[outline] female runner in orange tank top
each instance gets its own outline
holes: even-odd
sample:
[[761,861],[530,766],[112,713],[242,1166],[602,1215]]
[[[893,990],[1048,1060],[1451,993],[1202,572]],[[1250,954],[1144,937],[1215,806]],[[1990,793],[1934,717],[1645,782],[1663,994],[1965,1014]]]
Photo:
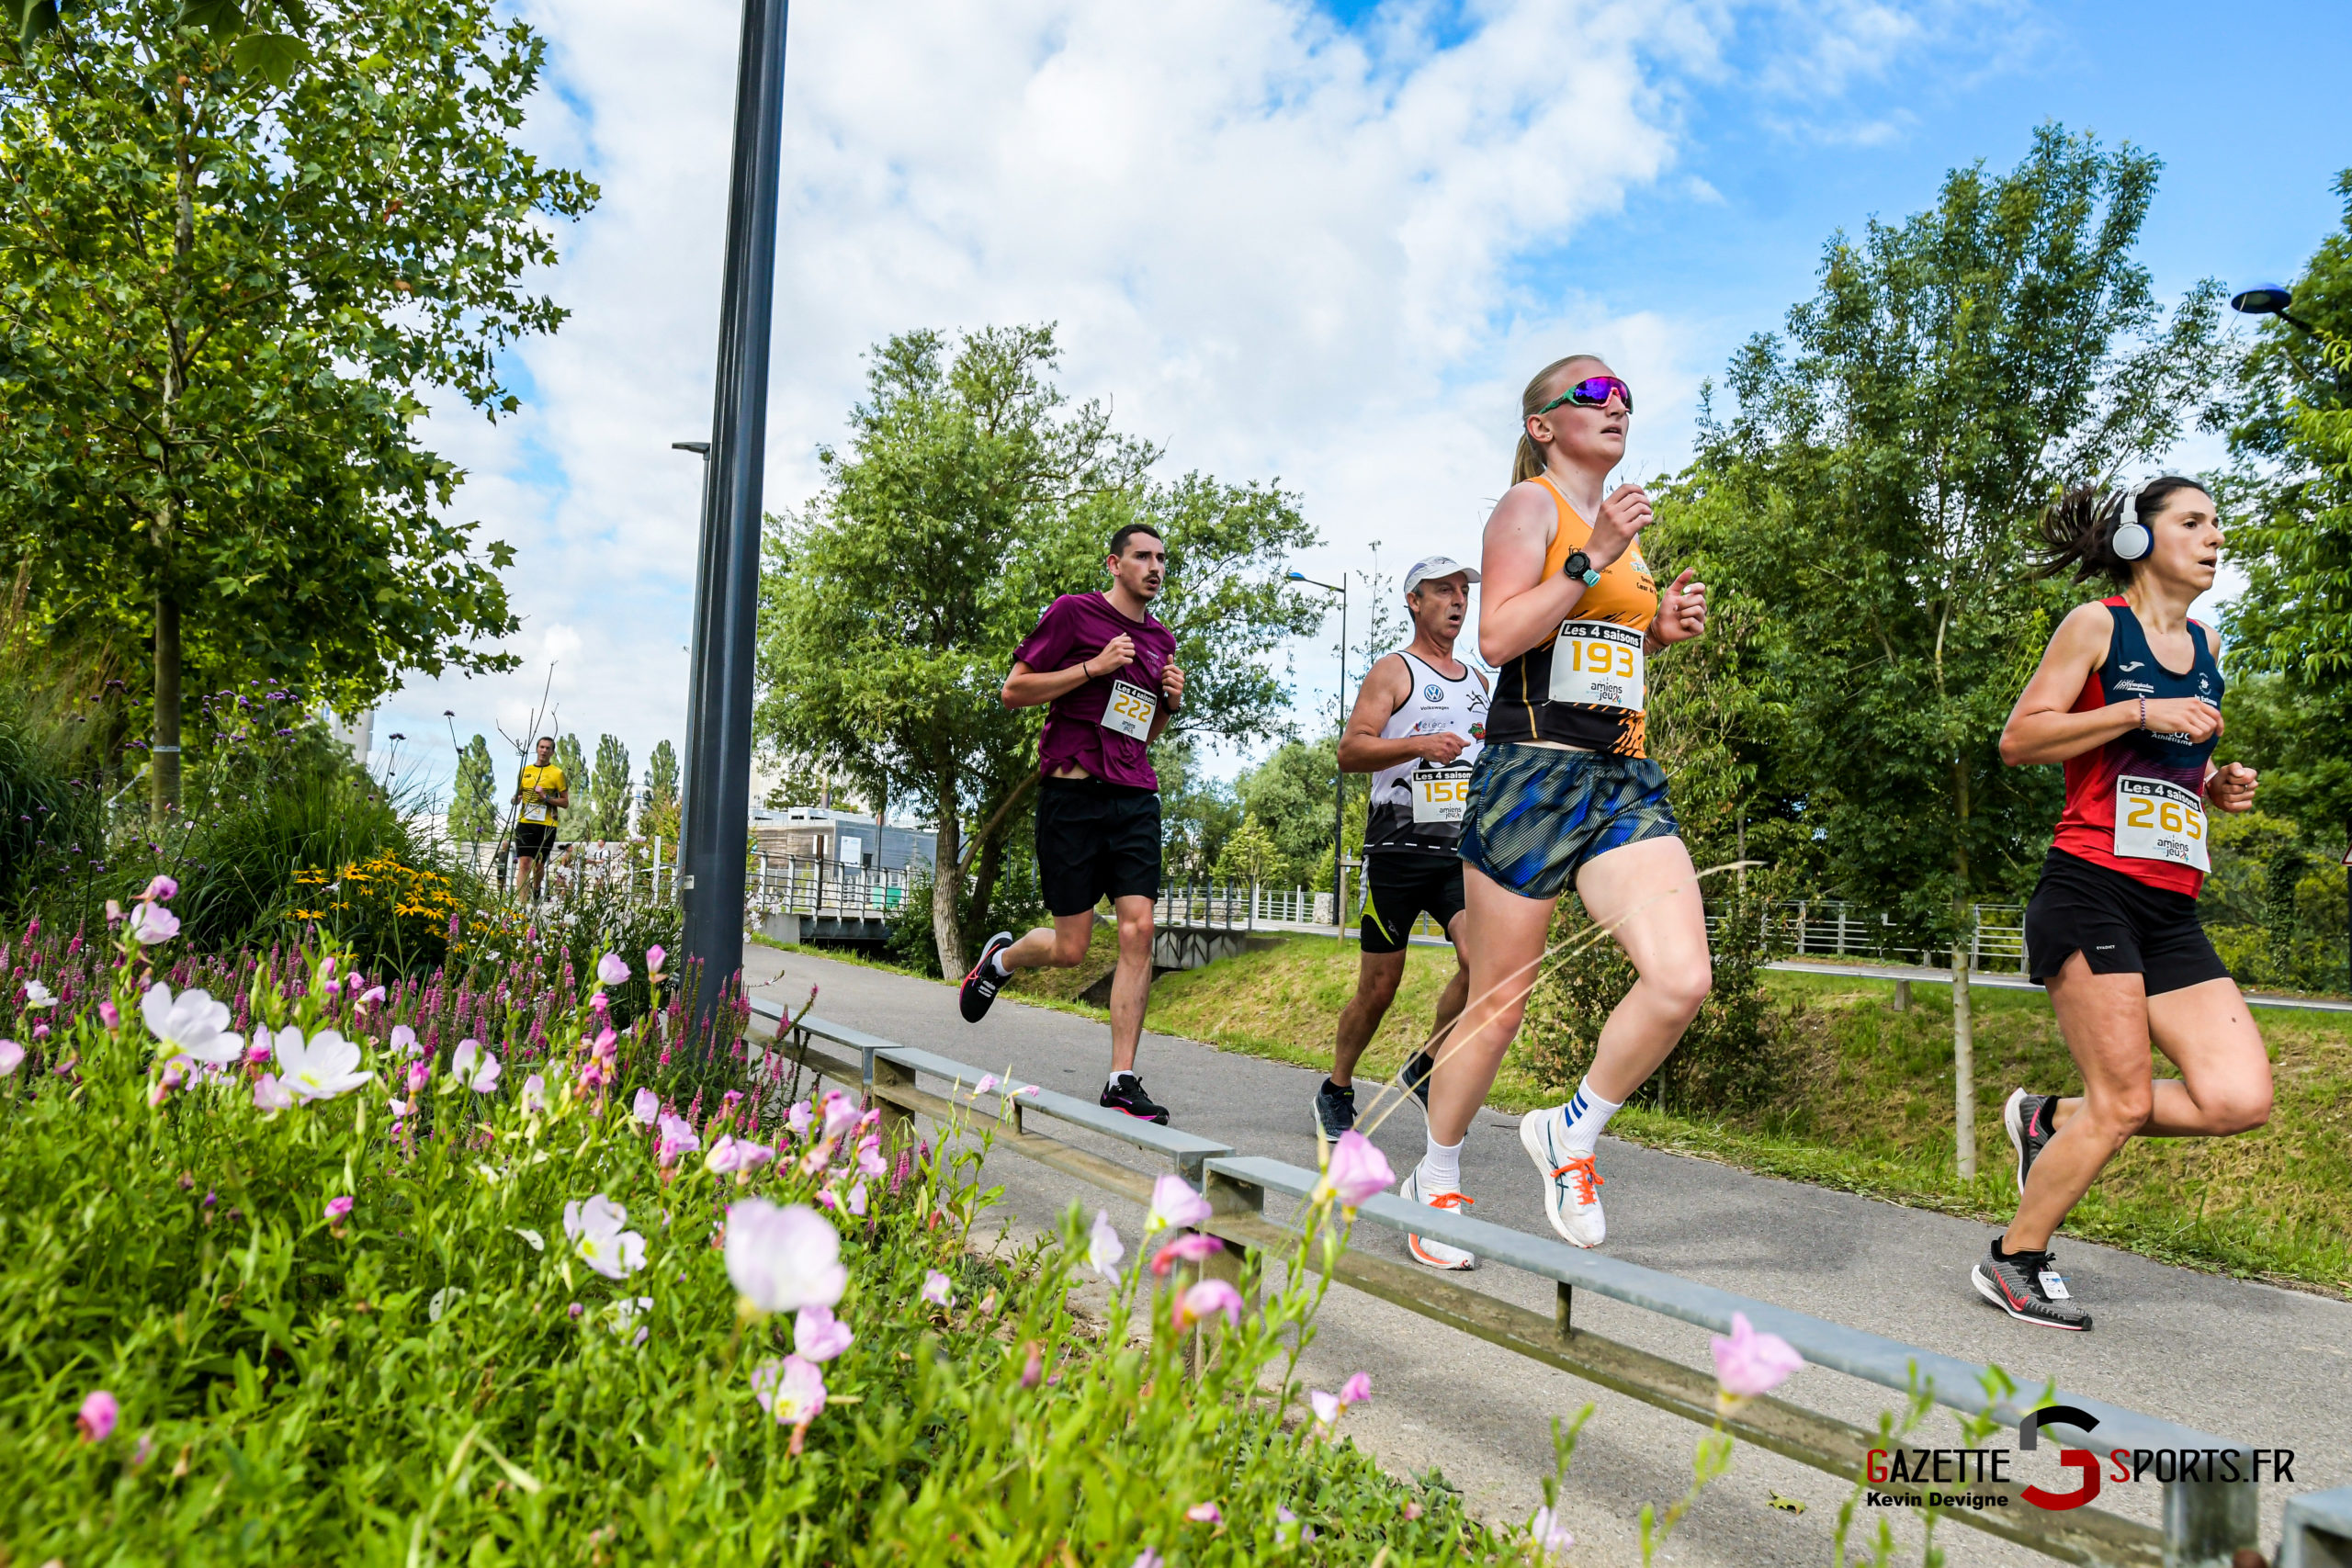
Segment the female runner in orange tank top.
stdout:
[[[1645,660],[1705,629],[1704,587],[1687,570],[1660,594],[1637,544],[1652,511],[1641,487],[1628,484],[1602,498],[1608,474],[1623,461],[1632,393],[1597,357],[1577,355],[1548,366],[1526,389],[1514,482],[1484,533],[1480,652],[1500,669],[1462,829],[1470,999],[1430,1080],[1429,1148],[1399,1194],[1435,1208],[1460,1208],[1459,1148],[1521,1021],[1559,898],[1572,882],[1593,919],[1612,930],[1640,977],[1604,1026],[1590,1071],[1569,1103],[1529,1113],[1520,1135],[1544,1185],[1547,1214],[1557,1232],[1577,1246],[1597,1247],[1605,1235],[1595,1149],[1601,1126],[1670,1053],[1711,988],[1711,958],[1694,869],[1667,801],[1663,772],[1645,756]],[[1464,1250],[1410,1235],[1409,1254],[1430,1268],[1467,1269],[1476,1261]]]

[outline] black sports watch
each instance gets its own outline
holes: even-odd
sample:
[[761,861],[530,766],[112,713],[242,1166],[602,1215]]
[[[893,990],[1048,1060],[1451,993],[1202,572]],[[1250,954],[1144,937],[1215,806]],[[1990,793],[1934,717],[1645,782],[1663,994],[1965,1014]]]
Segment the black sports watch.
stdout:
[[1564,563],[1564,570],[1569,575],[1580,578],[1589,588],[1597,585],[1600,579],[1600,573],[1593,570],[1589,556],[1584,550],[1577,550],[1571,553]]

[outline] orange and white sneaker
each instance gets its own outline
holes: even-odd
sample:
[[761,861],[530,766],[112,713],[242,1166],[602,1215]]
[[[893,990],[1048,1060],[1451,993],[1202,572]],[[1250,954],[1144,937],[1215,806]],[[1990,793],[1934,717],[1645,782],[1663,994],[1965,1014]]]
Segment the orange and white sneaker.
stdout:
[[1533,1111],[1523,1117],[1519,1127],[1521,1143],[1544,1180],[1545,1207],[1551,1222],[1561,1237],[1580,1247],[1596,1248],[1605,1240],[1605,1219],[1597,1189],[1604,1182],[1598,1173],[1593,1152],[1570,1146],[1566,1141],[1566,1122],[1559,1107]]
[[[1476,1265],[1475,1256],[1464,1249],[1408,1233],[1407,1238],[1408,1255],[1416,1261],[1429,1267],[1447,1270],[1469,1270]],[[1407,1201],[1458,1213],[1475,1201],[1459,1191],[1426,1191],[1420,1166],[1417,1165],[1399,1188],[1397,1194]]]

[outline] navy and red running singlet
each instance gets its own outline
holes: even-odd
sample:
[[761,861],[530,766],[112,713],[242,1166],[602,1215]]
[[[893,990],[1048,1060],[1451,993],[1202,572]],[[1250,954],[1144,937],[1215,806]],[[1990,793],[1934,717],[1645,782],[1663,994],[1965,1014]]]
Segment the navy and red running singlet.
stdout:
[[[2207,765],[2219,736],[2198,742],[2184,735],[2133,730],[2064,762],[2066,796],[2053,847],[2153,886],[2197,897],[2210,863],[2203,792]],[[2107,658],[2086,681],[2073,711],[2090,712],[2116,703],[2191,697],[2220,709],[2224,684],[2202,625],[2188,621],[2195,653],[2188,671],[2176,673],[2158,661],[2137,617],[2122,596],[2105,599],[2114,621]]]

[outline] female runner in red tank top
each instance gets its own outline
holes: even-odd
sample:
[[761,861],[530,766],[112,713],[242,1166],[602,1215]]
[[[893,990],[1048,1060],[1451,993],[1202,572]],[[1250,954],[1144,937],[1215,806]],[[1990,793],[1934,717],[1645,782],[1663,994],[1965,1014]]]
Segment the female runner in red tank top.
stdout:
[[[2064,762],[2065,809],[2025,921],[2030,976],[2047,987],[2063,1035],[2085,1081],[2080,1099],[2013,1092],[2004,1120],[2017,1154],[2020,1202],[2014,1221],[1971,1273],[1978,1292],[2021,1321],[2082,1332],[2093,1323],[2054,1267],[2048,1242],[2067,1213],[2130,1136],[2222,1136],[2260,1127],[2271,1109],[2270,1065],[2248,1009],[2198,921],[2195,900],[2209,864],[2205,809],[2248,810],[2257,784],[2254,770],[2210,761],[2222,730],[2217,636],[2187,615],[2191,601],[2212,585],[2221,537],[2214,501],[2196,480],[2173,477],[2115,491],[2071,490],[2044,514],[2045,572],[2075,568],[2079,578],[2105,577],[2121,591],[2070,613],[2020,696],[2000,739],[2003,759],[2013,766]],[[2180,1069],[2180,1078],[2154,1079],[2151,1043]]]

